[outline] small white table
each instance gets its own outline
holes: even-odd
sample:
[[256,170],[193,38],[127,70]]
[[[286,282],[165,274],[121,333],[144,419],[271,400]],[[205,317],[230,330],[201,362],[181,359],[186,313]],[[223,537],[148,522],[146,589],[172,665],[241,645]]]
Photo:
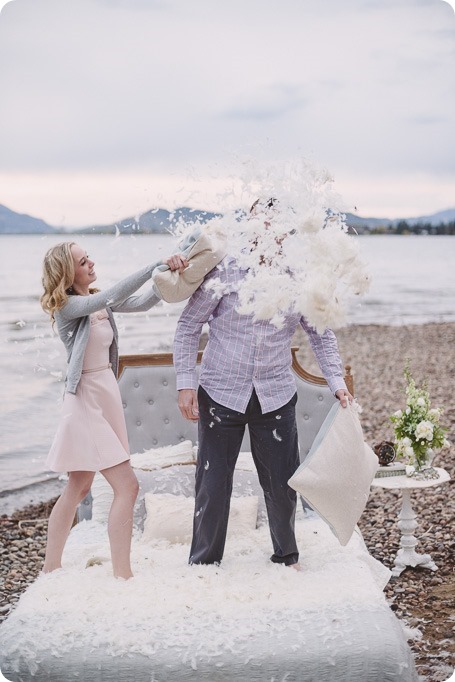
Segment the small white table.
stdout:
[[400,489],[402,493],[402,507],[398,517],[398,526],[401,532],[400,548],[394,561],[394,567],[391,574],[396,577],[408,566],[421,566],[436,572],[437,567],[429,554],[418,554],[415,550],[418,541],[413,534],[418,525],[411,503],[411,490],[430,487],[439,485],[451,479],[448,472],[442,468],[434,467],[440,477],[436,479],[419,480],[405,475],[375,478],[372,482],[372,486],[388,489]]

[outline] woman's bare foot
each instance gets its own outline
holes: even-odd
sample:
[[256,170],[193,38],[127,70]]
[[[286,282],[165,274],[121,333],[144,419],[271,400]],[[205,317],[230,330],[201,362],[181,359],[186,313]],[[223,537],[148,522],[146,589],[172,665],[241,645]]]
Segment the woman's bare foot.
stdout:
[[62,568],[61,564],[57,564],[45,563],[43,566],[41,573],[44,574],[48,574],[54,571]]
[[123,575],[115,575],[113,576],[117,579],[125,580],[128,580],[134,577],[135,576],[131,573]]

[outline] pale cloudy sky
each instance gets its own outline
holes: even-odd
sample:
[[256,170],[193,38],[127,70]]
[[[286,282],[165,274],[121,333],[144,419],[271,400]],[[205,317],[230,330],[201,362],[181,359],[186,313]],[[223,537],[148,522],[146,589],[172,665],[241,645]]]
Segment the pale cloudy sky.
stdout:
[[303,154],[328,167],[349,207],[357,206],[358,214],[391,217],[422,215],[455,206],[455,13],[448,3],[439,0],[130,0],[13,0],[4,6],[0,15],[0,204],[42,218],[55,225],[77,226],[113,221],[157,206],[194,205],[199,208],[222,209],[221,195],[245,155],[258,155],[266,161],[282,160]]

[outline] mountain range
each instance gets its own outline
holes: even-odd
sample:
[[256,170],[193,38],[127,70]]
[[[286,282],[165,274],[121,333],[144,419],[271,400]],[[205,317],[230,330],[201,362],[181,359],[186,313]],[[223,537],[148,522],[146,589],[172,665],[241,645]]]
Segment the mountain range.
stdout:
[[[116,233],[127,234],[150,233],[167,233],[175,219],[207,221],[218,215],[212,212],[181,207],[172,212],[161,208],[149,210],[137,217],[130,217],[109,225],[98,225],[71,229],[52,226],[40,219],[24,214],[17,213],[0,204],[0,234],[66,234],[73,233],[88,234]],[[433,226],[455,222],[455,207],[429,215],[405,219],[367,218],[350,213],[346,213],[347,224],[358,231],[367,231],[381,227],[386,228],[396,227],[400,222],[404,221],[411,226],[418,224],[429,224]]]

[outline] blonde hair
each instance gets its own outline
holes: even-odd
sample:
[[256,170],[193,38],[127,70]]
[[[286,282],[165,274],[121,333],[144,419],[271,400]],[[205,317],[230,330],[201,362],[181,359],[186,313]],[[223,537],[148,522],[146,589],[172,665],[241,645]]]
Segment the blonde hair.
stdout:
[[[69,294],[76,294],[76,292],[68,292],[72,287],[75,276],[75,270],[74,261],[71,248],[77,242],[62,242],[49,249],[44,258],[43,265],[42,283],[44,291],[40,298],[41,306],[45,312],[50,314],[53,324],[55,320],[54,313],[64,307],[68,299]],[[89,294],[100,292],[98,288],[89,288]]]
[[42,283],[44,291],[40,299],[41,306],[45,312],[49,313],[52,319],[54,319],[54,313],[65,305],[68,299],[68,295],[67,291],[73,284],[75,273],[73,255],[72,257],[71,248],[76,242],[62,242],[50,248],[45,255],[43,262],[43,266]]

